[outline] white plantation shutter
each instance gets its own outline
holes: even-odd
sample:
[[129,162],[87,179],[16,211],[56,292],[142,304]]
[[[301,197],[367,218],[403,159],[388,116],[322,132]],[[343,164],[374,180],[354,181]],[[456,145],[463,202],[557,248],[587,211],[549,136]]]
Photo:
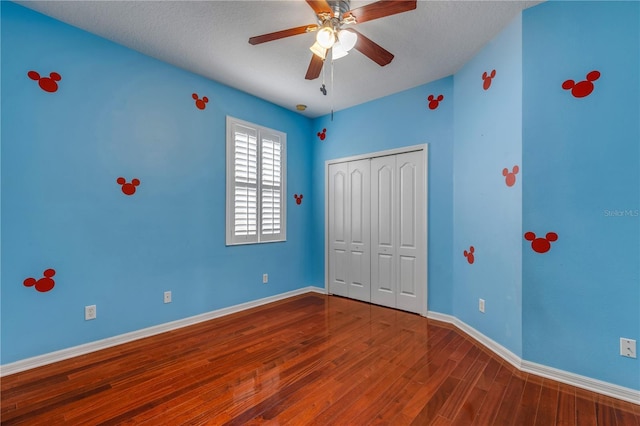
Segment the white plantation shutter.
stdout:
[[235,208],[234,221],[235,226],[234,235],[239,236],[244,236],[257,235],[257,192],[255,188],[252,188],[236,186],[235,190],[234,199]]
[[258,203],[257,190],[258,186],[257,177],[257,130],[239,125],[235,125],[233,131],[234,147],[233,151],[234,155],[234,236],[253,236],[257,235],[257,221]]
[[280,189],[281,177],[281,144],[279,138],[275,135],[266,135],[262,137],[261,164],[261,181],[262,185],[261,190],[261,235],[270,240],[271,236],[280,234],[281,208],[281,193]]
[[227,221],[226,241],[227,245],[277,241],[284,241],[286,237],[285,220],[286,205],[285,198],[286,134],[261,127],[227,116]]

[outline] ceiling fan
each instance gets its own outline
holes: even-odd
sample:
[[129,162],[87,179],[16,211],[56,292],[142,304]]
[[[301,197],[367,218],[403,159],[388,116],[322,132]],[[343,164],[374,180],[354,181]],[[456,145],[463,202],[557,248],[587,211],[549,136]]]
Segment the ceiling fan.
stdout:
[[318,78],[328,53],[331,52],[332,61],[346,55],[350,49],[354,48],[381,66],[389,64],[393,60],[394,55],[349,26],[416,9],[417,0],[387,0],[379,1],[351,10],[350,5],[350,0],[306,0],[317,16],[318,24],[310,24],[252,37],[248,41],[253,45],[311,32],[317,32],[316,42],[309,48],[313,53],[305,78],[311,80]]

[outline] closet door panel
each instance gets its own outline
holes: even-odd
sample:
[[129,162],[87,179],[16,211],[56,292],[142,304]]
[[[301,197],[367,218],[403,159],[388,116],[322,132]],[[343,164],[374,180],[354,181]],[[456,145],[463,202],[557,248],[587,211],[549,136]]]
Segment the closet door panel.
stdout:
[[394,287],[393,283],[395,282],[393,271],[394,271],[393,264],[393,256],[379,253],[377,260],[376,268],[377,276],[377,291],[384,293],[393,293]]
[[363,252],[355,251],[350,251],[349,256],[348,296],[359,300],[368,301],[370,300],[370,292],[369,277],[370,273],[369,266],[370,262],[366,260]]
[[398,243],[397,248],[398,270],[398,290],[395,304],[397,308],[417,313],[421,313],[423,305],[424,291],[426,284],[426,267],[424,218],[426,201],[424,197],[425,189],[423,160],[421,151],[396,155],[396,159],[398,182],[398,199],[397,203],[398,215]]
[[355,299],[366,301],[370,301],[371,290],[370,281],[370,200],[370,159],[348,162],[348,195],[347,199],[349,204],[348,213],[348,248],[350,260],[349,267],[348,296]]
[[399,180],[399,201],[398,205],[399,211],[399,248],[415,249],[416,215],[415,203],[416,201],[416,167],[414,163],[406,162],[398,168]]
[[382,247],[392,248],[394,236],[393,191],[394,178],[393,177],[394,172],[392,163],[388,161],[382,163],[377,170],[376,181],[376,205],[374,210],[377,213],[376,220],[371,222],[377,229],[377,242]]
[[333,164],[329,166],[329,192],[328,197],[329,233],[329,293],[344,296],[348,296],[348,266],[349,262],[347,250],[348,226],[348,221],[347,210],[348,206],[347,197],[348,193],[347,188],[347,183],[348,173],[347,164]]
[[373,158],[371,162],[371,246],[374,262],[372,266],[371,287],[371,302],[395,308],[396,276],[395,248],[396,228],[395,224],[396,216],[394,209],[396,187],[395,170],[395,156]]
[[363,165],[361,164],[349,164],[349,180],[351,196],[349,200],[350,206],[350,222],[351,227],[350,234],[350,242],[356,244],[364,242],[364,234],[368,233],[368,229],[364,230],[364,226],[369,224],[363,219],[364,211],[363,204],[365,195],[363,187],[368,184],[363,181],[365,180]]
[[415,257],[399,256],[399,293],[405,296],[415,296],[417,291],[416,286],[417,285],[416,278],[416,261]]
[[347,266],[349,263],[347,252],[344,250],[338,249],[334,249],[334,261],[333,280],[335,287],[331,293],[340,294],[346,287],[346,283],[348,279],[347,274],[348,270]]

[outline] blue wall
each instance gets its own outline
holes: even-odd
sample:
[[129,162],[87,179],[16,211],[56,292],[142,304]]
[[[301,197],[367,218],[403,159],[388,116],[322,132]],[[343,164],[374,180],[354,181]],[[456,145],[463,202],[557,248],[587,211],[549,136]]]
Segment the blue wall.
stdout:
[[[313,124],[316,134],[326,128],[326,139],[322,142],[318,137],[314,141],[313,162],[314,178],[313,205],[318,207],[313,209],[314,234],[312,240],[314,244],[315,272],[317,285],[324,285],[324,237],[325,219],[324,214],[325,194],[324,166],[327,160],[420,144],[428,143],[428,240],[427,244],[428,262],[428,310],[451,314],[452,304],[450,286],[451,278],[452,192],[453,104],[453,78],[449,77],[335,113],[333,122],[328,115],[314,120]],[[432,94],[436,100],[440,94],[444,97],[436,109],[430,109],[428,98]]]
[[[559,235],[546,254],[533,252],[530,242],[523,240],[523,358],[542,364],[640,390],[640,362],[619,356],[619,337],[639,339],[640,330],[640,2],[552,2],[527,10],[523,15],[524,40],[523,177],[523,232],[532,231],[539,236],[551,231]],[[590,95],[578,99],[561,87],[567,79],[582,81],[593,69],[602,73]]]
[[[455,140],[453,153],[454,173],[453,315],[520,356],[522,343],[521,283],[522,279],[521,256],[522,197],[520,175],[516,174],[515,184],[508,186],[502,172],[505,167],[510,171],[516,166],[521,167],[522,143],[522,20],[518,17],[454,76],[454,124]],[[472,265],[464,254],[472,245],[474,249]],[[485,313],[479,312],[478,305],[481,298],[485,300]],[[485,74],[491,76],[495,69],[494,79],[482,80]]]
[[[310,155],[311,125],[308,119],[264,101],[158,61],[11,3],[2,2],[2,147],[2,235],[2,364],[311,285],[310,266],[310,203],[294,204],[293,193],[309,194],[311,187]],[[225,244],[225,119],[226,114],[288,133],[288,242],[226,248]],[[58,91],[48,94],[26,75],[32,69],[45,76],[54,71],[62,75]],[[27,277],[40,278],[46,268],[56,269],[54,290],[43,293],[22,284]],[[142,181],[133,196],[124,195],[116,181],[119,176]],[[97,320],[84,321],[84,305],[97,304]],[[204,110],[197,109],[191,95],[195,92],[210,99]],[[163,291],[172,290],[173,303],[163,304]],[[262,284],[262,273],[269,273],[269,284]]]

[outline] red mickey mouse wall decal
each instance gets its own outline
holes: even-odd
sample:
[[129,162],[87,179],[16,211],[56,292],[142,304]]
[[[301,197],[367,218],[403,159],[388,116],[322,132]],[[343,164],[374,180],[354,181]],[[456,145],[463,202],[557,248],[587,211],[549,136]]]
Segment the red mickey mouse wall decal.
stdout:
[[133,195],[136,191],[136,187],[140,185],[140,180],[136,178],[132,179],[131,183],[127,183],[125,178],[121,177],[117,178],[117,183],[121,185],[122,185],[122,192],[127,195]]
[[323,128],[322,132],[318,132],[317,135],[320,139],[320,140],[324,141],[326,137],[326,128]]
[[195,101],[195,102],[196,107],[203,111],[206,107],[206,103],[210,102],[206,96],[201,99],[198,98],[200,97],[196,94],[198,93],[194,93],[193,92],[192,97]]
[[563,82],[562,87],[565,90],[571,90],[571,93],[574,97],[579,98],[585,97],[592,93],[595,87],[592,81],[598,80],[601,75],[599,71],[595,70],[590,72],[586,76],[586,80],[581,81],[577,83],[570,79]]
[[490,74],[489,74],[485,71],[482,76],[483,82],[483,88],[485,91],[489,89],[492,83],[492,79],[496,76],[496,69],[492,70]]
[[466,257],[469,264],[473,264],[475,259],[474,257],[474,253],[475,251],[474,246],[470,246],[469,251],[465,250],[464,251],[463,253],[465,257]]
[[35,71],[28,71],[28,77],[35,81],[38,81],[40,88],[45,91],[52,93],[58,91],[58,86],[57,81],[61,81],[61,76],[56,72],[51,72],[49,77],[41,77],[39,73]]
[[557,241],[558,235],[554,232],[548,232],[544,238],[536,238],[536,234],[533,232],[526,232],[523,237],[528,241],[532,241],[531,246],[534,251],[538,253],[544,253],[550,250],[551,246],[551,242]]
[[436,97],[435,99],[434,95],[429,95],[427,99],[429,103],[428,107],[432,110],[434,110],[438,108],[439,104],[444,98],[445,97],[441,94]]
[[303,197],[303,195],[302,194],[298,195],[299,194],[294,194],[294,197],[296,201],[296,204],[300,205],[302,201]]
[[52,278],[56,272],[54,269],[46,269],[43,273],[44,277],[37,280],[31,277],[24,280],[23,282],[24,286],[29,287],[35,286],[35,289],[40,292],[47,292],[51,290],[55,286],[55,282]]
[[514,165],[511,172],[509,172],[508,168],[504,168],[501,174],[505,177],[505,181],[506,185],[510,187],[514,185],[516,181],[516,175],[519,171],[519,167],[516,165]]

